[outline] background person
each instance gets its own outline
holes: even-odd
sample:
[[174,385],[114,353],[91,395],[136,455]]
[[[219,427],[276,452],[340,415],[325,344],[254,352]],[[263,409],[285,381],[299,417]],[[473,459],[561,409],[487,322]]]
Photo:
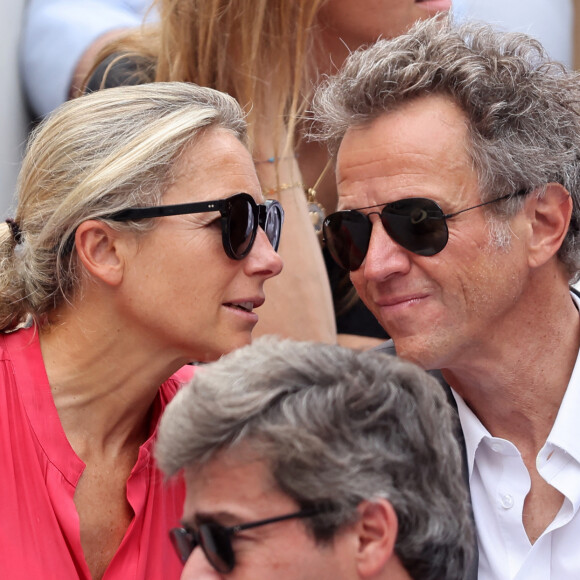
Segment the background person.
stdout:
[[[84,77],[90,69],[99,50],[124,30],[141,27],[152,0],[30,0],[26,2],[20,50],[20,65],[23,84],[33,115],[43,118],[72,96],[74,87],[80,86]],[[150,18],[155,19],[156,15],[152,13]]]
[[276,202],[264,205],[251,156],[245,147],[246,127],[241,109],[232,98],[209,89],[177,82],[103,91],[66,103],[47,119],[33,135],[21,170],[15,216],[0,227],[0,384],[0,514],[0,577],[17,580],[38,577],[108,579],[178,578],[181,567],[167,540],[168,529],[181,512],[185,490],[179,481],[166,488],[151,456],[158,418],[182,382],[191,376],[190,360],[208,361],[249,342],[258,317],[253,310],[264,302],[263,282],[281,271],[281,261],[271,245],[277,246],[282,215]]
[[[374,579],[463,580],[471,554],[472,525],[451,409],[439,384],[415,366],[377,352],[360,353],[335,346],[263,338],[199,370],[192,382],[181,390],[162,418],[156,453],[162,467],[171,476],[183,469],[187,488],[182,530],[174,532],[186,561],[182,579],[198,578],[336,580]],[[199,537],[202,549],[195,549],[194,537]]]
[[392,337],[398,354],[428,369],[439,369],[455,394],[466,444],[471,493],[479,541],[479,580],[570,580],[580,577],[578,494],[580,467],[576,417],[580,392],[578,354],[580,339],[579,302],[567,286],[579,276],[580,161],[580,84],[577,74],[548,59],[537,41],[523,34],[496,33],[486,25],[468,25],[455,30],[448,19],[435,19],[418,24],[405,35],[352,55],[340,74],[330,80],[315,100],[323,135],[338,153],[337,172],[340,211],[326,220],[326,236],[337,260],[348,270],[358,292]]
[[[145,17],[148,23],[158,18],[154,8],[149,10],[152,0],[29,0],[26,7],[21,53],[22,76],[33,111],[37,116],[44,116],[70,97],[73,87],[80,87],[99,52],[111,40],[129,29],[140,27]],[[498,0],[489,0],[484,3],[473,0],[453,0],[453,10],[458,19],[474,19],[483,20],[508,30],[517,30],[531,34],[540,40],[553,58],[571,66],[572,62],[573,33],[572,26],[574,9],[572,0],[554,0],[548,3],[543,0],[512,0],[507,4]],[[396,6],[396,1],[390,0],[391,5]]]

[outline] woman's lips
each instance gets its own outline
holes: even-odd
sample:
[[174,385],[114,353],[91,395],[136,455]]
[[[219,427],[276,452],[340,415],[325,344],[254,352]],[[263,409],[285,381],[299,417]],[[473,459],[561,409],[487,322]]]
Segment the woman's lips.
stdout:
[[237,308],[247,312],[252,312],[254,308],[254,303],[252,302],[241,302],[239,303],[227,303],[226,306]]
[[254,298],[235,300],[228,302],[224,302],[222,305],[228,309],[237,316],[254,324],[258,321],[258,315],[254,311],[254,309],[260,307],[264,302],[264,297],[256,297]]

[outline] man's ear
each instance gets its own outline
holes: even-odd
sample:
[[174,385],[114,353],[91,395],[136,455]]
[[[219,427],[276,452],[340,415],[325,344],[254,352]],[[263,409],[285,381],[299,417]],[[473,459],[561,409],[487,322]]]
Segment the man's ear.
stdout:
[[398,520],[394,509],[390,502],[385,499],[380,499],[373,501],[364,501],[358,506],[359,518],[356,527],[358,536],[357,567],[360,578],[371,578],[380,577],[384,570],[389,564],[389,560],[395,557],[394,548],[398,530]]
[[103,222],[96,220],[88,220],[81,223],[78,227],[75,234],[75,245],[79,259],[89,274],[109,285],[118,285],[122,279],[124,260],[119,250],[120,242],[120,237],[118,233]]
[[529,266],[534,267],[541,266],[555,256],[560,248],[567,233],[572,213],[573,205],[571,195],[561,184],[551,183],[546,186],[546,191],[540,198],[536,198],[534,193],[530,194],[530,199],[526,200],[525,210],[530,221],[531,233],[529,248]]

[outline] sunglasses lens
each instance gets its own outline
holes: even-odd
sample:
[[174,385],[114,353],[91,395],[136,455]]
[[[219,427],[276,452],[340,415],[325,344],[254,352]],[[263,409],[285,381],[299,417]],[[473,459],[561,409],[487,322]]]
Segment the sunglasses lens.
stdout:
[[350,271],[357,270],[362,264],[367,252],[371,233],[372,225],[367,217],[358,211],[342,211],[328,215],[323,224],[323,236],[327,247],[331,255],[337,264],[344,269]]
[[448,231],[444,215],[437,203],[431,200],[423,198],[410,198],[400,200],[386,205],[381,214],[381,220],[385,229],[391,238],[402,247],[416,254],[424,256],[433,256],[444,248],[448,240]]
[[[425,198],[408,198],[385,205],[380,215],[383,226],[391,238],[402,247],[416,254],[424,256],[433,256],[444,248],[448,240],[448,230],[444,215],[437,203]],[[338,265],[349,271],[357,270],[362,264],[368,250],[372,228],[372,224],[367,216],[355,210],[337,212],[327,217],[323,225],[324,240],[331,255]]]
[[256,221],[256,213],[252,204],[251,196],[244,194],[234,196],[229,199],[229,207],[227,213],[228,218],[229,240],[234,259],[240,259],[246,256],[249,252],[255,237],[255,233],[257,228]]
[[217,524],[202,524],[199,531],[200,537],[200,544],[210,564],[220,573],[227,573],[232,571],[235,562],[234,555],[231,543],[231,534],[221,526]]
[[260,223],[260,225],[264,230],[274,250],[277,251],[278,249],[280,239],[283,220],[283,211],[280,203],[274,200],[266,200],[265,204],[266,210],[264,224]]
[[182,528],[175,528],[170,531],[170,539],[182,563],[185,564],[197,544],[188,531]]

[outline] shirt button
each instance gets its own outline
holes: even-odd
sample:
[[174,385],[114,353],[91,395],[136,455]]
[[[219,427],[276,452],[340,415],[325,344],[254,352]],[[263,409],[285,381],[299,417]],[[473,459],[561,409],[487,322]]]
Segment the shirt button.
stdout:
[[500,502],[502,507],[507,510],[511,509],[513,507],[514,503],[513,497],[509,494],[502,494],[500,497]]
[[492,450],[497,453],[501,452],[502,448],[501,444],[497,443],[493,443],[492,446]]

